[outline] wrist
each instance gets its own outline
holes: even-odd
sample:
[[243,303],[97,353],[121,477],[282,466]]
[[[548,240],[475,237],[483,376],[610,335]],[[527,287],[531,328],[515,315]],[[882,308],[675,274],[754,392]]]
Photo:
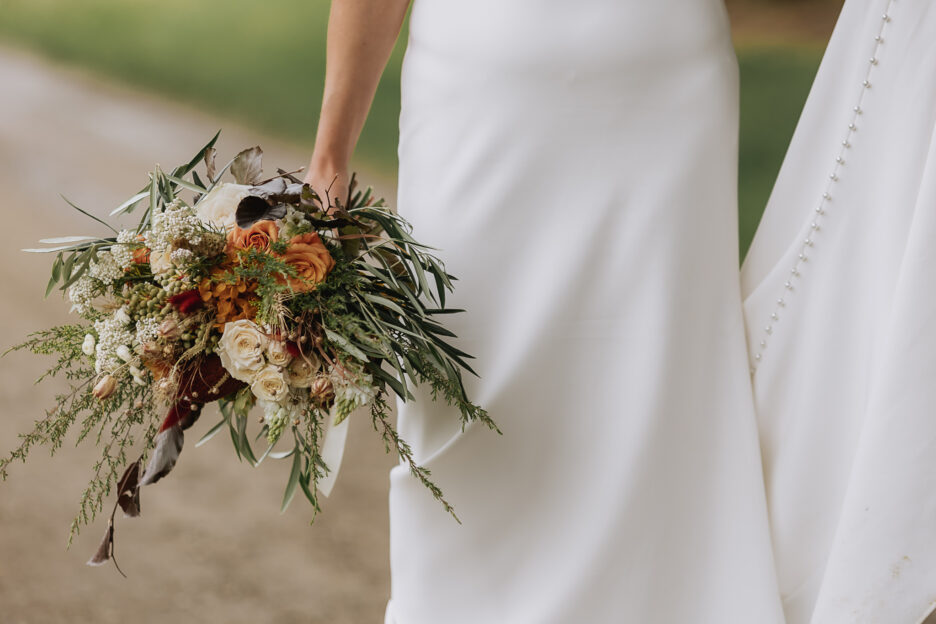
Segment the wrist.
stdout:
[[335,150],[323,150],[316,148],[313,152],[309,165],[309,170],[326,173],[328,175],[345,171],[349,168],[349,164],[350,158],[346,155]]

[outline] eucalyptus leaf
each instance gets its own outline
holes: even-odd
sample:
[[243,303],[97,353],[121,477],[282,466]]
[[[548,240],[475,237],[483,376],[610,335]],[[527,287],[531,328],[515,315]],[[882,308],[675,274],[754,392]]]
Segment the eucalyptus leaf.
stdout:
[[235,157],[230,166],[230,171],[238,184],[253,185],[261,180],[262,170],[262,151],[259,146],[255,146],[242,151]]
[[110,212],[110,216],[114,216],[126,212],[128,213],[132,211],[133,207],[150,194],[149,188],[146,189],[138,193],[127,200]]
[[93,220],[103,225],[109,229],[116,234],[117,232],[111,225],[101,219],[82,209],[75,204],[69,200],[63,195],[60,195],[61,198],[73,208],[78,211],[87,216]]
[[196,442],[195,447],[199,447],[208,441],[216,435],[224,426],[228,422],[224,419],[223,419],[215,425],[204,435]]
[[293,498],[298,484],[301,471],[302,454],[297,451],[294,455],[291,471],[284,494],[283,501],[281,507],[281,513],[285,512]]

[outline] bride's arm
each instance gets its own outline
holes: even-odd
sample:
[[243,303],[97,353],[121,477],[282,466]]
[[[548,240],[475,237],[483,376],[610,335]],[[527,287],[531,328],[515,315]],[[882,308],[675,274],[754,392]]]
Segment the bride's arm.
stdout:
[[335,190],[340,188],[342,202],[347,191],[349,163],[373,100],[380,77],[386,65],[400,31],[410,0],[332,0],[327,33],[326,70],[323,99],[313,153],[305,180],[321,195],[338,175],[337,180],[331,189],[330,197],[335,197]]

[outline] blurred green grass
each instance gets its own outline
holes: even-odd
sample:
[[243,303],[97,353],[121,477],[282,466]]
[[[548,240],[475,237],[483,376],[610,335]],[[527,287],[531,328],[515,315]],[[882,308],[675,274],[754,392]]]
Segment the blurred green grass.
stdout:
[[[329,2],[321,0],[133,0],[0,0],[0,39],[29,48],[65,62],[85,66],[115,78],[244,122],[255,129],[312,146],[321,96]],[[740,191],[740,245],[745,251],[759,219],[822,53],[815,48],[747,45],[739,50],[742,84]],[[397,44],[355,153],[358,161],[391,173],[395,171],[400,89],[399,72],[405,41],[405,31]]]

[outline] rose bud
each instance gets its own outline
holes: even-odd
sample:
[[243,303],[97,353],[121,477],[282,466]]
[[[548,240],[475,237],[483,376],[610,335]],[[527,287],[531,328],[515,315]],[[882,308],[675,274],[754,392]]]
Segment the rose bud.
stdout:
[[111,396],[116,389],[117,383],[115,378],[110,375],[106,375],[99,380],[92,392],[96,399],[103,400]]
[[310,395],[314,401],[321,405],[328,403],[334,396],[334,390],[330,379],[327,376],[321,375],[314,379],[310,387]]
[[171,316],[169,316],[162,321],[157,330],[160,337],[171,340],[179,337],[182,333],[177,319]]

